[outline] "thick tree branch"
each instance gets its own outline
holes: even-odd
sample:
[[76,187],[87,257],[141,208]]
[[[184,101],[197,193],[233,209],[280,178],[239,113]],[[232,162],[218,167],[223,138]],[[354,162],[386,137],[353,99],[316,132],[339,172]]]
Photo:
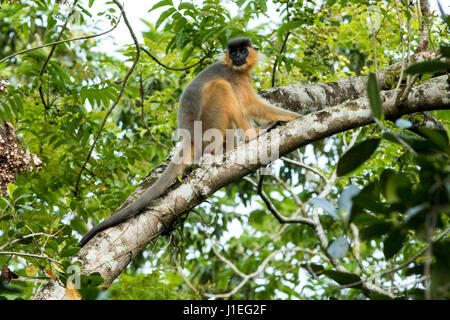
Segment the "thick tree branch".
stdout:
[[[324,109],[344,102],[348,100],[360,98],[366,94],[367,80],[369,76],[355,76],[334,82],[311,84],[296,84],[268,89],[260,92],[260,95],[271,103],[296,112],[302,114],[306,114]],[[383,90],[390,89],[388,83],[393,80],[397,80],[402,68],[402,62],[398,62],[379,71],[377,76],[380,88]],[[439,55],[435,52],[426,51],[412,55],[409,60],[404,63],[409,64],[426,61],[436,58]]]
[[[342,104],[303,116],[282,126],[276,128],[245,144],[239,145],[236,149],[222,157],[204,156],[198,166],[182,182],[175,185],[156,203],[146,209],[143,213],[128,221],[97,234],[88,244],[84,246],[75,259],[83,262],[84,273],[98,272],[107,280],[106,287],[115,279],[136,255],[143,250],[154,239],[169,228],[178,216],[202,202],[221,188],[241,178],[265,165],[259,156],[270,148],[272,152],[277,148],[281,156],[310,143],[353,128],[364,126],[373,122],[373,116],[366,96]],[[438,109],[450,109],[450,75],[444,75],[413,86],[404,104],[396,106],[393,100],[395,94],[394,90],[381,92],[384,111],[386,119],[394,119],[406,114]],[[35,299],[62,299],[65,291],[52,282],[37,295]],[[161,171],[163,166],[159,166],[123,204],[122,207],[132,201],[150,185]],[[304,105],[301,94],[296,94],[291,87],[290,105]],[[242,156],[246,160],[244,165],[234,160]]]

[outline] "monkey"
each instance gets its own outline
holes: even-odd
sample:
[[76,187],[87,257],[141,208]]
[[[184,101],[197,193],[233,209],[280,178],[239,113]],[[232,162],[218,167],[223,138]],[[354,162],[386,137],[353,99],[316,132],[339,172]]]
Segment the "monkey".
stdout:
[[282,109],[269,104],[260,99],[253,89],[250,71],[258,61],[258,48],[254,46],[249,38],[243,37],[229,39],[224,58],[220,61],[214,63],[202,70],[185,88],[180,98],[177,114],[178,130],[184,130],[190,134],[190,139],[182,137],[179,147],[175,149],[172,159],[155,183],[134,201],[93,228],[81,239],[79,246],[83,246],[97,233],[132,218],[152,202],[164,194],[178,176],[182,175],[185,168],[193,163],[203,153],[206,144],[192,142],[192,136],[196,140],[194,123],[200,120],[202,132],[212,128],[220,131],[222,141],[213,141],[218,145],[225,143],[224,138],[227,129],[239,128],[246,132],[245,140],[250,140],[257,137],[259,130],[251,125],[249,118],[254,118],[271,121],[289,121],[299,117],[297,113]]

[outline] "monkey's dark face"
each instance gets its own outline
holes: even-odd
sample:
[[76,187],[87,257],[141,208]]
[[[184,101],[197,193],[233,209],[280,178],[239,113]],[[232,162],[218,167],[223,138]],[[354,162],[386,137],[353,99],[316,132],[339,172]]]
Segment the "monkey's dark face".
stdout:
[[258,49],[252,45],[250,38],[239,37],[241,38],[235,38],[228,41],[227,57],[224,61],[234,69],[242,71],[252,67],[255,63],[258,55],[257,52]]
[[233,65],[238,67],[244,65],[249,54],[249,51],[247,47],[232,47],[234,48],[230,48],[228,53]]

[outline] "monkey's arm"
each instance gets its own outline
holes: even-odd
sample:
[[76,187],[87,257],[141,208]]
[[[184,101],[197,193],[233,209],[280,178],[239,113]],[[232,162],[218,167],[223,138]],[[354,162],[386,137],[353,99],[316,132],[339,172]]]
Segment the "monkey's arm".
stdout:
[[294,119],[300,116],[299,114],[268,104],[256,97],[251,102],[248,107],[249,115],[255,118],[267,120],[272,121],[289,121]]

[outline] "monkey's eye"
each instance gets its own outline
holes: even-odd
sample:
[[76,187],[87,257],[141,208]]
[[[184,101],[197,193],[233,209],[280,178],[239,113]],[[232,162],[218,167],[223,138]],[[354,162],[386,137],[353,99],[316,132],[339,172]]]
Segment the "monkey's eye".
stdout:
[[230,51],[230,55],[233,56],[235,56],[237,52],[234,50],[232,51]]

